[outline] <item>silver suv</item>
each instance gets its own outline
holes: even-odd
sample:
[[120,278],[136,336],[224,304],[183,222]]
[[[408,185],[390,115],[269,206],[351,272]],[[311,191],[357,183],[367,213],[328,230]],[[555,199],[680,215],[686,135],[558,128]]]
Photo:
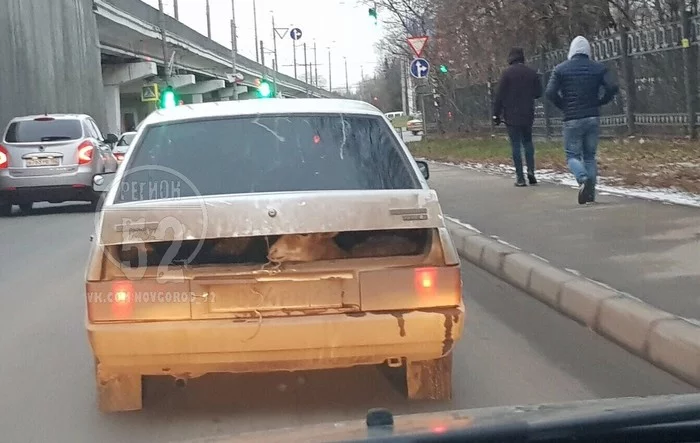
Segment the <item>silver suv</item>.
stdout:
[[118,139],[111,133],[104,137],[93,119],[87,115],[51,114],[47,115],[18,117],[10,121],[0,142],[0,216],[10,215],[13,204],[19,205],[22,211],[30,211],[34,202],[46,201],[52,203],[58,203],[68,201],[90,201],[95,209],[100,197],[91,190],[92,179],[95,174],[103,172],[115,172],[118,166],[117,160],[112,152],[112,146]]

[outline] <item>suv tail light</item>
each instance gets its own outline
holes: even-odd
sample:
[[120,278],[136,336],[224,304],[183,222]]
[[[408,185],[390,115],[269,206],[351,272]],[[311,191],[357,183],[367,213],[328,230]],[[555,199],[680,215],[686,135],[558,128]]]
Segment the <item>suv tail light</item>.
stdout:
[[0,146],[0,169],[7,169],[9,166],[9,154],[6,148],[4,148],[1,144]]
[[78,163],[81,165],[88,164],[92,161],[93,157],[94,149],[94,145],[89,141],[85,141],[79,145],[78,150]]

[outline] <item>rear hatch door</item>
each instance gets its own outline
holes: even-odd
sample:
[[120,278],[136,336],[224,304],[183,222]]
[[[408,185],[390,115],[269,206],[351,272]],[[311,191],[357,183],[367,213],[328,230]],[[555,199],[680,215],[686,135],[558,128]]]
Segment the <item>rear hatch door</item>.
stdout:
[[56,119],[49,117],[40,117],[33,120],[19,120],[10,124],[4,138],[3,145],[8,151],[11,174],[17,176],[32,176],[51,175],[75,170],[78,164],[78,146],[82,140],[83,134],[81,123],[78,119]]

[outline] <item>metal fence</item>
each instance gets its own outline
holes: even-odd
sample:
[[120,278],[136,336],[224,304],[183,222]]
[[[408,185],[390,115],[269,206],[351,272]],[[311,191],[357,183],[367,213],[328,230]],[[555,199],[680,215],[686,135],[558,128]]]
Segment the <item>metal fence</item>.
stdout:
[[[699,78],[698,51],[700,44],[700,16],[692,17],[686,14],[680,22],[659,24],[655,27],[622,32],[608,37],[591,40],[594,59],[606,64],[620,84],[620,92],[613,102],[601,109],[601,124],[605,133],[618,135],[641,134],[685,136],[696,137],[696,129],[700,121],[697,111]],[[491,110],[493,94],[498,84],[494,82],[484,85],[472,85],[453,88],[446,87],[440,105],[424,118],[440,122],[441,130],[463,132],[484,130],[491,127]],[[561,117],[560,111],[544,98],[537,101],[535,131],[543,135],[556,135],[560,133]],[[528,57],[528,64],[541,73],[545,86],[555,66],[566,60],[569,48],[562,48],[552,51],[542,51],[534,56]]]

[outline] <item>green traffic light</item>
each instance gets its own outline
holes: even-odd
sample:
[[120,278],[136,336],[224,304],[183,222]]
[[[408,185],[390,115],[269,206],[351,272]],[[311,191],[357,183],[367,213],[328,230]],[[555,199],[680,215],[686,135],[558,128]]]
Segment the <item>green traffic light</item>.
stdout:
[[440,65],[439,69],[441,73],[447,73],[448,71],[448,69],[446,65]]
[[166,109],[173,108],[177,106],[177,100],[176,95],[172,88],[173,87],[168,87],[163,92],[161,96],[160,105],[160,109]]
[[263,81],[258,88],[258,92],[261,98],[269,98],[272,94],[273,93],[271,85],[267,82]]

